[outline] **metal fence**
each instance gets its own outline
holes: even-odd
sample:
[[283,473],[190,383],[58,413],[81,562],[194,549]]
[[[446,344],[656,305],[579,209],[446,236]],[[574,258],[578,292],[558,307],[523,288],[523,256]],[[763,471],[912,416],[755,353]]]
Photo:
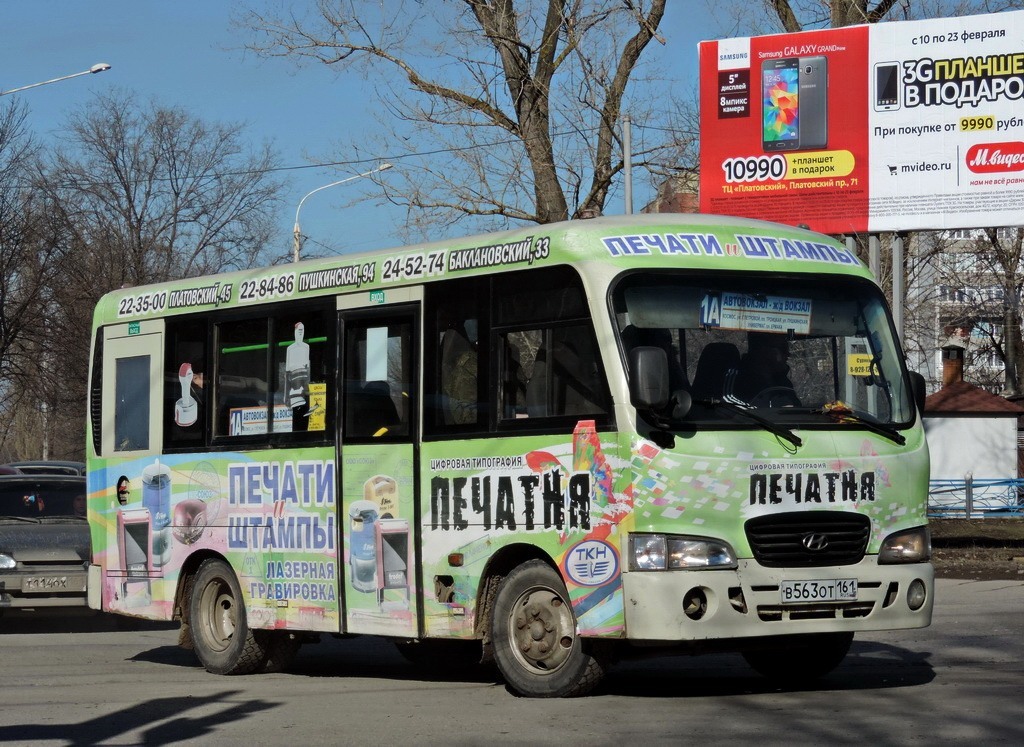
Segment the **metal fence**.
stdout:
[[1024,479],[982,479],[968,475],[962,480],[931,480],[929,490],[928,515],[933,518],[1024,518]]

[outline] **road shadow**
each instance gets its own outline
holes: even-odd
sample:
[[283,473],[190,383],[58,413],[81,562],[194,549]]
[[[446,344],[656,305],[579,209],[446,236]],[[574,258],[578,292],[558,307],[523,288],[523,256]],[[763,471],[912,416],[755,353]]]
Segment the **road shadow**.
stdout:
[[[243,690],[228,690],[198,698],[188,696],[150,699],[113,712],[108,712],[89,720],[77,722],[50,721],[44,724],[25,723],[9,726],[0,726],[0,743],[12,743],[57,742],[69,745],[92,745],[114,741],[126,734],[137,731],[141,734],[140,744],[166,744],[188,740],[202,740],[204,736],[211,736],[226,724],[242,720],[255,713],[278,707],[282,703],[249,698]],[[196,717],[188,714],[198,708],[215,712]]]
[[931,654],[880,643],[855,641],[843,662],[828,675],[799,686],[783,686],[756,673],[738,653],[725,653],[700,656],[667,656],[619,661],[592,694],[658,698],[667,697],[700,697],[810,691],[816,692],[872,690],[922,686],[934,680],[936,673],[929,660]]
[[[754,672],[739,654],[720,653],[701,656],[667,655],[625,659],[614,664],[593,695],[663,698],[701,698],[713,695],[728,696],[778,692],[874,690],[921,686],[931,682],[937,676],[929,661],[930,654],[875,642],[855,642],[843,663],[827,676],[799,687],[782,687]],[[387,679],[406,682],[488,684],[505,687],[494,665],[470,665],[441,661],[432,664],[414,664],[404,659],[387,639],[365,636],[342,638],[324,635],[319,643],[305,644],[290,667],[283,673],[262,676],[316,678]],[[193,653],[175,646],[159,646],[139,653],[131,659],[170,666],[195,668],[200,666]]]
[[0,635],[9,634],[97,633],[95,632],[119,632],[149,630],[165,630],[178,628],[178,622],[151,621],[78,608],[54,608],[28,612],[16,610],[4,610],[0,616]]

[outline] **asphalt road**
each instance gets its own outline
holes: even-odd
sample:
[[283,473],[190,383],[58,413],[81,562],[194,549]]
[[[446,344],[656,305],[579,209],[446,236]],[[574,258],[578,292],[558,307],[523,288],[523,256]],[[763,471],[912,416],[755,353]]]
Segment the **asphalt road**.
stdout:
[[683,744],[885,744],[1024,744],[1024,581],[963,581],[940,579],[934,623],[927,630],[859,635],[843,665],[813,688],[780,692],[750,670],[739,656],[680,657],[619,663],[592,697],[569,700],[530,700],[515,697],[483,671],[470,676],[441,669],[426,673],[405,662],[386,641],[370,638],[332,639],[303,648],[291,671],[283,674],[225,677],[207,674],[189,653],[176,647],[177,631],[163,625],[119,631],[106,619],[47,624],[0,619],[3,694],[0,709],[0,742],[32,745],[171,744],[194,740],[201,744],[275,745],[338,744]]

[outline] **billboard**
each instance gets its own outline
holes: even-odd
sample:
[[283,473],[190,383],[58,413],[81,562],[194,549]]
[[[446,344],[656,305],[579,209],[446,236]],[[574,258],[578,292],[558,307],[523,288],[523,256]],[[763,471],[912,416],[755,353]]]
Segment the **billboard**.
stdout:
[[704,42],[700,44],[701,159],[700,211],[775,220],[831,234],[844,233],[986,227],[1024,224],[1019,206],[1024,199],[1024,11],[876,25]]

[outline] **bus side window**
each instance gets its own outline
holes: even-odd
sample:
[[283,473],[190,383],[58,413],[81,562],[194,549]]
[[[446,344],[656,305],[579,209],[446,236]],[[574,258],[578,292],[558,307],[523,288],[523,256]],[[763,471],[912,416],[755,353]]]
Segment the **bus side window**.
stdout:
[[115,412],[114,423],[115,451],[131,451],[149,448],[149,436],[150,360],[149,356],[133,356],[115,359]]
[[205,320],[186,319],[170,321],[167,326],[167,339],[164,366],[164,442],[166,447],[200,445],[204,442],[206,415],[206,366],[207,328]]
[[529,417],[594,415],[606,412],[605,386],[591,330],[583,324],[542,331],[532,330],[530,335],[537,339],[542,337],[543,341],[537,345],[532,368],[525,390],[526,413]]
[[343,434],[346,439],[408,439],[412,433],[413,385],[415,378],[413,367],[413,327],[411,318],[396,318],[392,320],[378,320],[356,321],[346,324],[344,355],[344,425]]
[[267,409],[269,390],[266,378],[268,349],[267,318],[260,317],[219,324],[216,331],[217,361],[215,392],[216,434],[222,436],[254,435],[267,433]]
[[443,332],[441,343],[441,365],[440,372],[442,396],[442,411],[445,424],[464,424],[476,422],[478,401],[478,355],[476,346],[468,339],[468,334],[460,327],[450,327]]
[[488,281],[485,277],[436,283],[427,288],[427,339],[435,341],[428,348],[426,359],[429,374],[426,378],[429,393],[425,425],[427,431],[445,432],[449,431],[466,432],[485,428],[489,417],[487,376],[488,360],[486,340],[486,326],[482,314],[487,296]]

